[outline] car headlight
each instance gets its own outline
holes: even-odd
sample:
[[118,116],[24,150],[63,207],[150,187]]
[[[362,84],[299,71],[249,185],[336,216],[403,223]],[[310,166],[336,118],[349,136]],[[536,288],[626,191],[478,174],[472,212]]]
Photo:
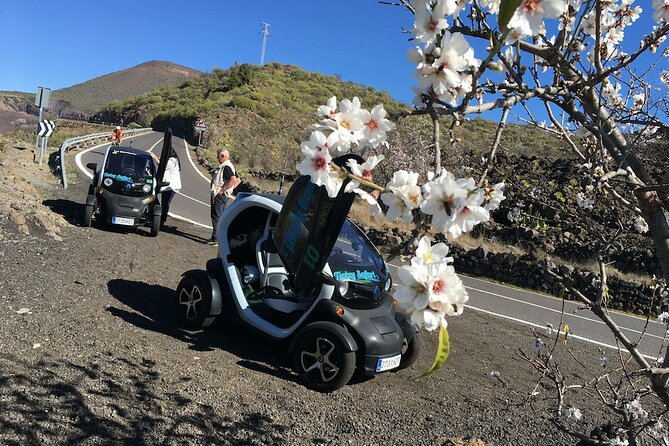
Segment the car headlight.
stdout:
[[110,178],[106,178],[103,180],[103,184],[106,186],[111,186],[113,182],[114,181]]
[[152,186],[150,184],[146,184],[142,187],[142,191],[145,193],[149,193],[152,189]]
[[384,286],[384,290],[387,292],[389,292],[391,288],[392,284],[392,279],[389,277],[385,283]]
[[337,281],[337,289],[339,293],[342,297],[346,297],[347,292],[348,294],[349,286],[349,282],[347,281]]

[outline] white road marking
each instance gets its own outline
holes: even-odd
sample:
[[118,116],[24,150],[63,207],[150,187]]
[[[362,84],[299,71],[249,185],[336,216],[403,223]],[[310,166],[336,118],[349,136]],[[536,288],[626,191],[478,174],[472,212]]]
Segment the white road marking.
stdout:
[[206,203],[194,198],[184,194],[179,191],[177,191],[176,194],[177,194],[191,200],[203,205],[208,206],[212,205],[210,203]]
[[[514,298],[468,286],[464,288],[491,295],[530,306],[536,307],[553,312],[561,314],[563,311]],[[466,304],[466,308],[470,308],[493,315],[536,327],[544,329],[547,327],[529,321],[482,309]],[[577,318],[603,325],[606,325],[603,321],[569,313],[565,313],[566,316]],[[611,345],[603,344],[598,341],[592,340],[578,336],[572,334],[572,337],[596,344],[605,346],[611,348],[618,348]],[[551,297],[525,290],[519,290],[500,284],[500,285],[515,291],[519,291],[543,297]],[[664,340],[664,336],[658,336],[646,331],[643,336]],[[641,331],[633,329],[627,327],[619,326],[619,328],[640,335]],[[386,264],[395,268],[400,268],[400,266],[390,263]],[[467,277],[490,284],[484,280],[467,276]],[[574,302],[566,302],[570,304],[579,305]],[[630,317],[626,313],[624,316]]]
[[[471,290],[490,295],[522,304],[535,307],[555,313],[562,314],[562,311],[541,305],[529,302],[495,293],[471,287],[465,285],[465,288]],[[604,322],[598,319],[589,318],[571,313],[565,312],[565,316],[584,320],[602,325],[606,325]],[[640,335],[642,332],[634,329],[622,326],[618,328]],[[653,337],[659,339],[664,339],[664,337],[655,335],[645,331],[645,336]]]
[[211,226],[197,222],[170,212],[168,212],[168,216],[193,224],[201,227],[206,228],[211,230],[212,228]]
[[[516,322],[535,327],[535,328],[544,329],[547,327],[541,325],[530,322],[520,319],[495,313],[490,311],[475,307],[467,305],[467,309],[468,308],[484,313],[510,320]],[[616,350],[620,349],[616,346],[593,340],[576,335],[570,333],[567,337],[576,339],[604,347]],[[657,357],[644,354],[640,354],[645,358],[653,360],[657,360]],[[626,351],[621,349],[624,353]]]
[[193,168],[206,182],[210,183],[211,180],[204,175],[197,167],[191,158],[189,150],[188,145],[185,139],[183,139],[184,144],[186,151],[187,156],[189,161]]

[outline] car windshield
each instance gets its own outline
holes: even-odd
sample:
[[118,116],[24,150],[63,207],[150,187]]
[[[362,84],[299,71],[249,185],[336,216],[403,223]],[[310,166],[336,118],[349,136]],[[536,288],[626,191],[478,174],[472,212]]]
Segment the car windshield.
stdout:
[[153,177],[154,171],[153,163],[151,158],[142,154],[137,154],[120,150],[112,150],[109,154],[105,168],[104,176],[120,181],[129,183],[146,182],[147,179]]
[[383,282],[387,279],[383,260],[376,250],[362,234],[358,228],[346,219],[329,258],[328,262],[332,270],[335,279],[345,281],[352,281],[360,283],[374,283]]

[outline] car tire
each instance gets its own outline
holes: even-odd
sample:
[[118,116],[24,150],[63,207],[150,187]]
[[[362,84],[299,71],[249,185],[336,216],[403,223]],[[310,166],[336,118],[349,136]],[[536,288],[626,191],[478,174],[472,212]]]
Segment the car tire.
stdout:
[[156,237],[158,234],[160,230],[160,216],[157,216],[153,215],[151,223],[150,234],[152,237]]
[[321,392],[328,393],[339,389],[348,383],[353,375],[356,361],[355,352],[347,351],[343,344],[335,334],[325,329],[315,329],[305,332],[296,340],[292,355],[294,369],[308,388]]
[[85,212],[83,221],[83,225],[86,227],[91,227],[93,217],[94,209],[93,205],[86,205],[85,208]]
[[212,292],[210,283],[204,280],[198,275],[186,273],[178,284],[176,291],[176,300],[177,314],[180,325],[184,328],[191,330],[197,330],[209,327],[216,317],[208,315],[212,300]]
[[395,370],[400,370],[405,369],[411,366],[415,363],[419,356],[422,349],[422,341],[420,333],[415,333],[412,338],[408,343],[405,338],[399,367]]

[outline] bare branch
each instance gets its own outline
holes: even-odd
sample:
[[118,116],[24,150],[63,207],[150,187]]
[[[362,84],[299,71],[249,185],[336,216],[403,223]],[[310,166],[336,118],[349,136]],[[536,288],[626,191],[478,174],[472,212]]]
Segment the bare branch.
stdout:
[[508,108],[504,108],[496,133],[494,140],[487,159],[486,164],[481,177],[478,184],[481,186],[487,175],[492,166],[493,161],[495,157],[497,149],[499,145],[501,138],[503,132],[506,126],[506,121],[510,111],[510,107],[506,107]]

